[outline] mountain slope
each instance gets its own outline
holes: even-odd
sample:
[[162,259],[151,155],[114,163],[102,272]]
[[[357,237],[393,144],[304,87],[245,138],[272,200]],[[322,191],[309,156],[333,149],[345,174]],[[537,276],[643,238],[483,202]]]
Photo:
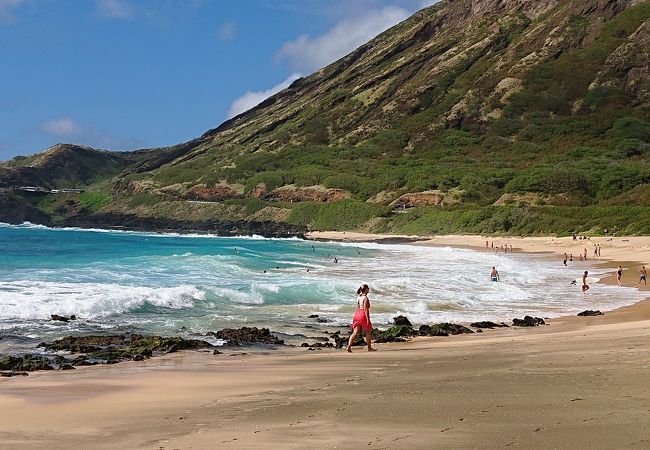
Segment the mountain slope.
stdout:
[[[650,147],[650,3],[632,0],[449,0],[425,9],[336,62],[301,80],[252,109],[189,142],[162,152],[125,169],[112,183],[113,202],[102,211],[148,217],[190,216],[196,219],[213,215],[234,220],[266,220],[320,228],[359,228],[424,232],[570,231],[575,227],[598,229],[616,222],[628,232],[650,232],[650,215],[645,207],[650,189],[649,151]],[[211,205],[188,204],[187,200],[208,201]],[[402,214],[390,212],[401,205]]]

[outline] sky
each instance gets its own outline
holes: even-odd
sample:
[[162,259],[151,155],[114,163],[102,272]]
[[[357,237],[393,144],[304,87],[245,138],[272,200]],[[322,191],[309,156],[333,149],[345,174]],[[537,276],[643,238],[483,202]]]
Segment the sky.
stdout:
[[298,78],[311,73],[343,56],[416,11],[435,2],[431,0],[0,0],[0,160],[39,152],[56,143],[76,143],[109,150],[129,150],[173,145],[197,137],[231,117],[252,107]]

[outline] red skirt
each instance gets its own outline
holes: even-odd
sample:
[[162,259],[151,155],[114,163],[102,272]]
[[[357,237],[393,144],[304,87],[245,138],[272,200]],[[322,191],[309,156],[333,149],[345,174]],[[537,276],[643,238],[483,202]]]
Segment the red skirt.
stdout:
[[363,330],[372,330],[372,323],[367,319],[366,314],[364,309],[358,308],[355,313],[351,326],[353,329],[360,325]]

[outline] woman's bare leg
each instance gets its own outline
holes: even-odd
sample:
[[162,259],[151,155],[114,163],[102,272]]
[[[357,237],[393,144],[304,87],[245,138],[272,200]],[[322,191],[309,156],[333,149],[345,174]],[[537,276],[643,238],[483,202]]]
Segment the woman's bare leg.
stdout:
[[361,328],[360,326],[356,326],[354,329],[352,334],[349,339],[347,349],[348,352],[352,352],[351,347],[352,349],[352,345]]
[[373,351],[376,349],[373,349],[371,345],[372,339],[372,329],[371,329],[364,331],[366,338],[367,345],[368,349],[368,351]]

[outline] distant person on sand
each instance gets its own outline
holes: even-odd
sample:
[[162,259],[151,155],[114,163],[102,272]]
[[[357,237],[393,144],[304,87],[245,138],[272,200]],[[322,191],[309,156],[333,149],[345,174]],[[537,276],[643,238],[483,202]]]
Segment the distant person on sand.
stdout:
[[594,244],[594,258],[598,257],[598,249],[597,245]]
[[564,253],[564,258],[563,263],[566,267],[567,265],[567,261],[568,257],[566,253]]
[[569,259],[570,262],[573,262],[573,256],[574,255],[570,254]]
[[647,271],[645,265],[640,269],[640,277],[638,285],[639,287],[641,283],[643,280],[644,285],[647,286]]
[[619,265],[616,274],[616,279],[619,286],[621,285],[621,280],[623,271],[622,266]]
[[491,271],[490,278],[492,282],[496,282],[499,281],[499,274],[495,267],[493,266]]
[[599,243],[597,246],[598,253],[598,257],[602,256],[601,255],[601,247]]
[[587,261],[587,256],[588,252],[586,246],[584,249],[584,260]]
[[372,337],[372,324],[370,320],[370,302],[368,298],[369,288],[367,284],[362,284],[357,291],[357,308],[351,325],[353,332],[348,341],[347,352],[352,352],[352,345],[360,331],[363,328],[366,339],[368,351],[374,351],[371,345]]
[[486,241],[485,245],[486,249],[489,247],[489,243],[486,239]]
[[587,281],[588,275],[588,271],[584,271],[584,273],[582,279],[582,292],[585,293],[589,289],[588,280]]

